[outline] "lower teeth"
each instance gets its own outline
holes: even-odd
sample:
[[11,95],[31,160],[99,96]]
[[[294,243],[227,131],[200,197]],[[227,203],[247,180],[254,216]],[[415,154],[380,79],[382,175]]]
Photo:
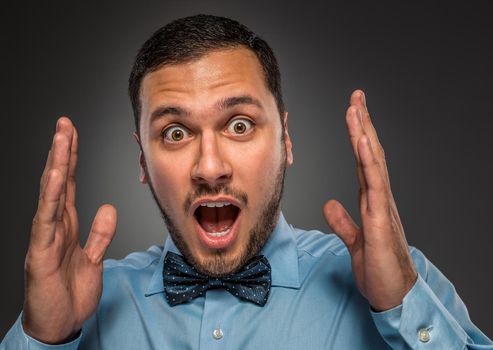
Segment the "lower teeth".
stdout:
[[230,228],[227,228],[226,230],[218,232],[207,232],[208,235],[215,237],[221,237],[226,235],[230,230]]

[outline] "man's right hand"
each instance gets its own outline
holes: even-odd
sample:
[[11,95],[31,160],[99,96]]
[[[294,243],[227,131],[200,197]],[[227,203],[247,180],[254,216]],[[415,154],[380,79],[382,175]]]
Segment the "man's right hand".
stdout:
[[110,205],[102,205],[96,214],[85,247],[81,248],[79,240],[79,227],[75,203],[76,186],[75,177],[77,158],[77,131],[69,119],[63,117],[58,120],[53,142],[40,183],[40,193],[37,211],[33,220],[29,247],[25,263],[25,295],[23,315],[23,328],[26,333],[37,340],[50,344],[62,343],[71,340],[79,331],[84,323],[96,309],[102,292],[102,261],[104,254],[114,235],[116,228],[117,216],[116,209]]

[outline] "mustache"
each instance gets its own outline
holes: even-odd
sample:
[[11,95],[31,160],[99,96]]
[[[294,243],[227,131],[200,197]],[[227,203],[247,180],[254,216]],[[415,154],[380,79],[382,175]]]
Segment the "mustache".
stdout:
[[183,207],[184,212],[188,213],[193,202],[199,198],[207,195],[211,196],[222,195],[227,195],[233,197],[239,201],[243,206],[247,206],[248,202],[248,196],[246,192],[236,189],[232,187],[227,184],[220,184],[215,186],[211,186],[207,184],[200,184],[193,192],[188,194],[184,202]]

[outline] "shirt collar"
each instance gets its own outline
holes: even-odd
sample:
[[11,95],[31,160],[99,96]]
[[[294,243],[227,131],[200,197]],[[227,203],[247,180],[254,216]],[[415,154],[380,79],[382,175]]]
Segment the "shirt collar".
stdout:
[[[299,288],[300,284],[297,247],[294,235],[293,229],[286,221],[282,213],[280,213],[277,225],[266,243],[262,249],[260,254],[265,255],[271,265],[272,273],[272,286],[292,288]],[[168,234],[162,253],[147,290],[144,296],[149,296],[155,294],[164,292],[164,288],[162,274],[164,263],[164,259],[168,251],[180,254],[178,249]]]
[[298,252],[293,229],[286,221],[282,213],[280,213],[277,225],[276,226],[269,239],[262,249],[261,254],[265,255],[271,265],[272,271],[272,285],[277,286],[293,288],[300,288],[300,281],[298,263]]

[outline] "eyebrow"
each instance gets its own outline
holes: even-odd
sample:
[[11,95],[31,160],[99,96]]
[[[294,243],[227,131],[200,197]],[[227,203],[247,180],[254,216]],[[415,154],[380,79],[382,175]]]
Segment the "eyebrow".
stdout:
[[190,115],[190,112],[186,110],[181,107],[175,106],[169,106],[163,105],[165,106],[160,106],[153,111],[150,118],[151,123],[157,119],[164,117],[167,115],[171,115],[181,117]]
[[235,96],[226,98],[221,100],[217,103],[216,104],[216,108],[220,109],[221,110],[228,109],[234,107],[238,105],[252,105],[256,106],[261,109],[263,109],[261,102],[257,99],[252,96],[248,95],[243,95],[239,96]]
[[[261,102],[256,98],[250,95],[242,95],[238,96],[234,96],[225,98],[220,100],[215,104],[215,108],[220,110],[224,110],[232,108],[239,105],[253,105],[261,109],[263,109]],[[156,108],[151,114],[150,119],[151,123],[160,118],[169,115],[180,117],[187,117],[191,115],[191,112],[183,108],[178,106],[168,105],[164,105]]]

